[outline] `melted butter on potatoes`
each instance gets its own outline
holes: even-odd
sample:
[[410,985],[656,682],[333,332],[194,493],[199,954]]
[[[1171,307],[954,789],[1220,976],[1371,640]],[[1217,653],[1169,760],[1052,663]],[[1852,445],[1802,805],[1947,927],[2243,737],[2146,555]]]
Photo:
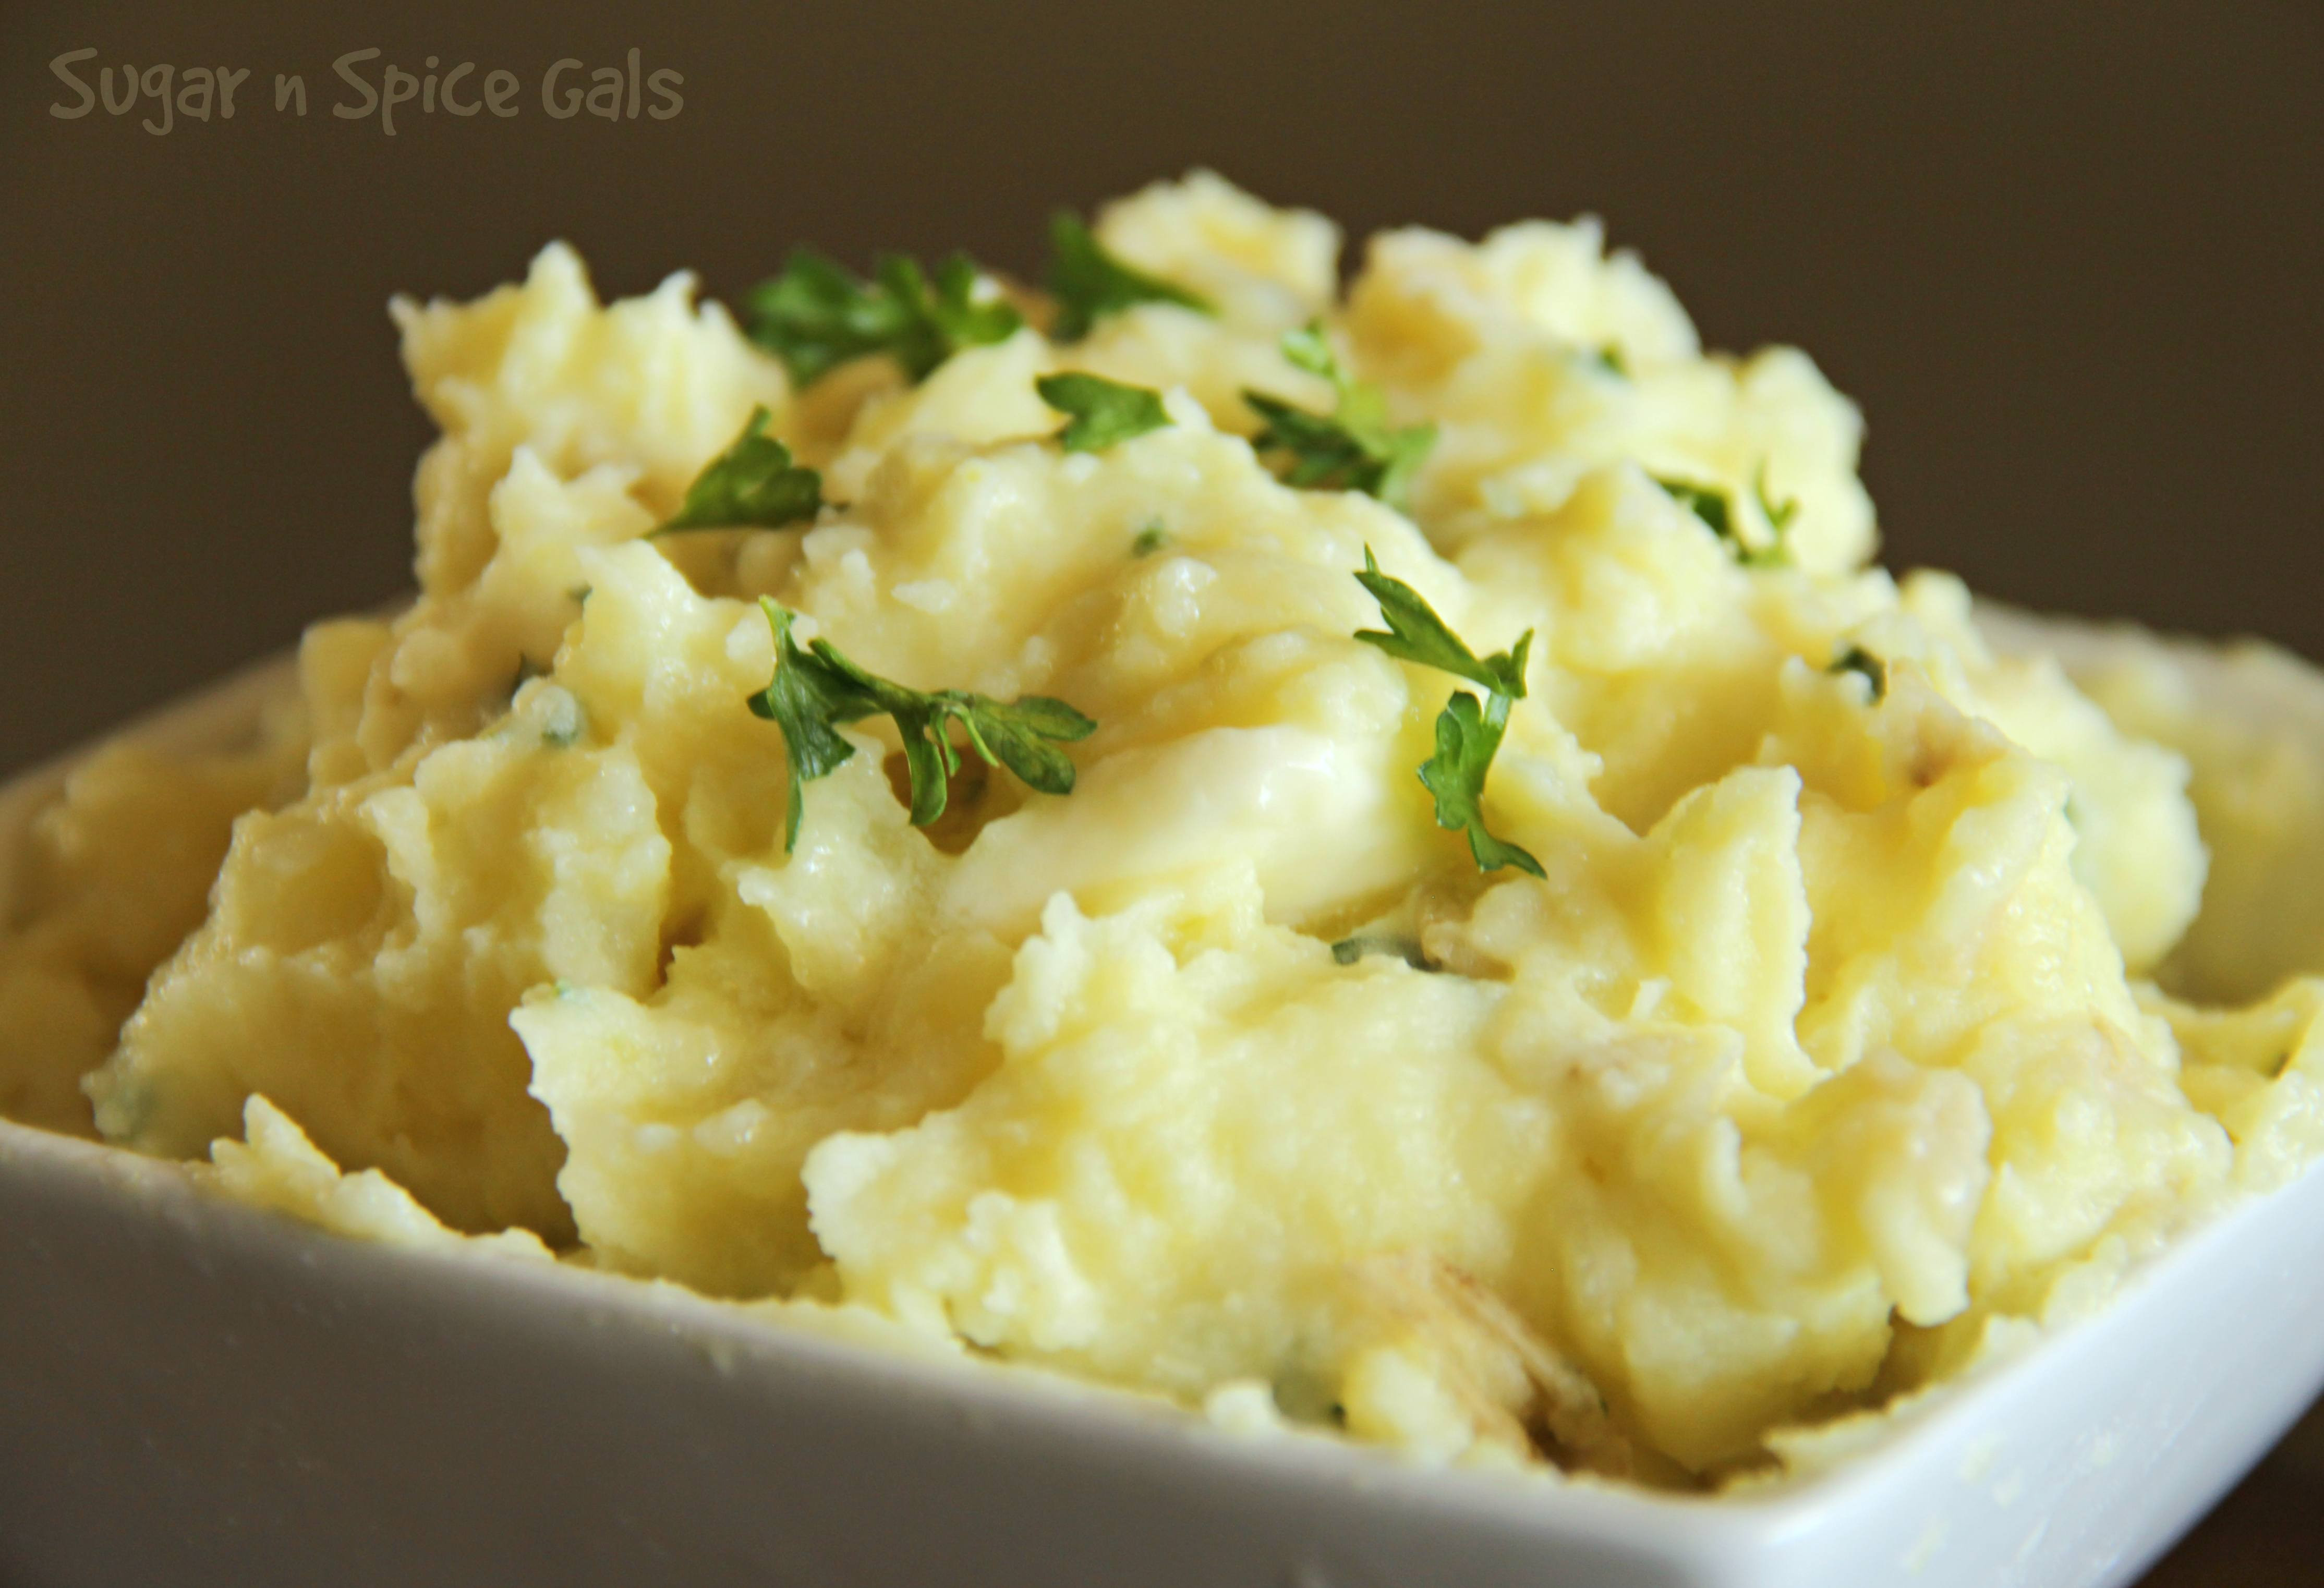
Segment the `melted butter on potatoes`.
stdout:
[[[78,1074],[111,1140],[216,1164],[222,1188],[357,1234],[427,1244],[528,1230],[575,1260],[789,1310],[833,1305],[912,1336],[1168,1395],[1245,1427],[1323,1424],[1435,1461],[1534,1462],[1687,1484],[1764,1464],[1790,1426],[1880,1403],[2067,1306],[2235,1191],[2282,1184],[2321,1147],[2315,933],[2239,977],[2270,898],[2313,883],[2324,778],[2261,726],[2207,723],[2163,651],[2099,670],[1987,647],[1956,581],[1877,571],[1854,411],[1798,352],[1707,357],[1670,291],[1590,225],[1512,226],[1474,245],[1417,230],[1378,237],[1338,302],[1333,228],[1198,175],[1111,206],[1096,232],[1119,258],[1210,301],[1139,303],[1062,346],[1031,328],[956,353],[916,386],[873,356],[800,392],[687,281],[604,308],[562,246],[477,303],[397,307],[413,382],[444,433],[419,471],[420,601],[401,618],[318,625],[302,650],[297,787],[268,792],[273,762],[217,762],[193,786],[249,814],[169,844],[209,901],[82,862],[26,894],[0,959],[0,1102],[39,1122],[74,1124]],[[784,737],[743,706],[775,667],[764,595],[865,669],[916,688],[1057,697],[1095,719],[1063,796],[975,768],[935,829],[909,824],[895,728],[877,716],[844,726],[854,756],[807,787],[799,841],[787,850]],[[1481,872],[1418,780],[1451,681],[1356,640],[1381,614],[1354,577],[1369,551],[1482,656],[1534,633],[1526,684],[1484,790],[1485,819],[1544,870]],[[1290,489],[1253,453],[1249,388],[1322,411],[1333,393],[1280,340],[1319,313],[1394,425],[1438,427],[1403,512],[1353,491]],[[796,528],[646,539],[758,404],[839,504]],[[1089,454],[1062,450],[1036,379],[1078,370],[1162,391],[1169,424]],[[169,767],[95,762],[42,835],[59,855],[140,842]],[[2275,768],[2265,808],[2221,768]],[[1725,536],[1669,484],[1724,497]],[[2324,700],[2289,661],[2282,689]]]

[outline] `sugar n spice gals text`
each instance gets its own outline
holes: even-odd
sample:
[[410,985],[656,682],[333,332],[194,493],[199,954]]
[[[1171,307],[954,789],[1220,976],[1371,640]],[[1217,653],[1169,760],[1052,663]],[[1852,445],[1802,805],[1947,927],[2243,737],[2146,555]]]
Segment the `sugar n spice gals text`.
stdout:
[[[349,51],[330,63],[339,97],[329,107],[335,119],[376,122],[383,135],[395,136],[399,119],[421,116],[515,118],[533,105],[551,119],[669,120],[682,113],[684,75],[668,67],[648,70],[641,50],[632,46],[621,64],[593,65],[578,57],[560,58],[540,74],[530,95],[517,72],[464,60],[446,66],[430,54],[417,71],[382,60],[377,47]],[[99,51],[87,48],[61,53],[48,63],[65,94],[48,106],[51,116],[72,121],[103,110],[113,118],[136,115],[145,133],[166,136],[183,122],[231,121],[238,109],[236,96],[253,74],[248,68],[166,63],[147,66],[97,64]],[[274,113],[305,116],[309,109],[307,83],[300,74],[272,75],[272,103]],[[266,103],[261,88],[243,101]]]

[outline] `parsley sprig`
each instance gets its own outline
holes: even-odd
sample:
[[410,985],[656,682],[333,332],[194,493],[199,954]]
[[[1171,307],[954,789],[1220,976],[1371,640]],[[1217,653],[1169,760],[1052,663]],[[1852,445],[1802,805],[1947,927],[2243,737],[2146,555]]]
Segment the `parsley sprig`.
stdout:
[[1195,292],[1125,263],[1104,248],[1080,217],[1068,210],[1055,214],[1050,227],[1051,260],[1047,284],[1058,307],[1050,335],[1059,342],[1080,340],[1098,320],[1144,302],[1172,303],[1206,314],[1216,312],[1212,303]]
[[1886,687],[1886,667],[1881,659],[1860,645],[1851,642],[1843,649],[1825,669],[1826,672],[1834,676],[1843,676],[1852,671],[1866,678],[1870,688],[1870,699],[1877,704],[1884,698]]
[[781,273],[754,287],[745,301],[752,338],[782,359],[796,383],[803,389],[838,365],[872,353],[889,353],[917,383],[962,348],[1002,341],[1019,327],[1022,319],[1009,302],[977,298],[978,268],[965,254],[954,253],[930,276],[913,257],[890,253],[877,259],[872,281],[860,281],[836,262],[811,249],[794,251]]
[[1045,404],[1069,416],[1069,421],[1056,436],[1065,450],[1094,452],[1170,424],[1160,393],[1151,389],[1117,383],[1086,373],[1068,373],[1038,378],[1035,389]]
[[1409,484],[1434,444],[1437,432],[1434,424],[1396,428],[1388,425],[1385,400],[1378,386],[1351,380],[1339,365],[1318,323],[1284,336],[1281,351],[1291,364],[1329,380],[1335,392],[1334,408],[1328,416],[1301,409],[1282,399],[1246,389],[1243,400],[1266,422],[1251,443],[1256,450],[1288,457],[1285,481],[1294,486],[1363,491],[1393,506],[1401,506]]
[[769,409],[755,405],[740,436],[700,472],[689,486],[678,512],[651,532],[652,537],[689,531],[741,527],[778,528],[815,518],[822,504],[820,475],[816,470],[797,465],[786,445],[764,433],[770,420]]
[[778,665],[767,688],[748,698],[752,713],[778,724],[789,756],[785,852],[794,850],[802,816],[805,783],[827,775],[849,760],[854,750],[836,726],[877,715],[890,716],[903,742],[911,789],[910,820],[923,828],[937,821],[946,808],[949,780],[961,766],[960,752],[950,738],[950,725],[958,723],[971,749],[988,764],[1005,766],[1037,791],[1064,795],[1075,787],[1074,764],[1055,743],[1078,741],[1094,732],[1097,724],[1064,701],[1032,695],[1007,704],[963,690],[917,691],[869,673],[819,637],[802,651],[791,635],[795,614],[763,596],[760,602],[775,636]]
[[1545,875],[1537,859],[1524,848],[1493,836],[1486,827],[1481,808],[1481,788],[1505,734],[1510,706],[1526,695],[1525,666],[1534,632],[1526,630],[1511,651],[1480,659],[1442,620],[1413,587],[1381,572],[1368,546],[1364,570],[1354,577],[1379,602],[1388,629],[1359,631],[1353,637],[1394,657],[1451,673],[1485,688],[1484,700],[1464,690],[1453,693],[1435,722],[1435,754],[1419,768],[1419,779],[1435,799],[1435,819],[1443,829],[1466,832],[1471,854],[1481,872],[1511,865],[1538,878]]
[[1767,543],[1756,547],[1744,542],[1729,495],[1722,490],[1674,478],[1654,476],[1658,485],[1734,549],[1738,563],[1746,568],[1770,568],[1788,566],[1792,559],[1785,536],[1799,509],[1795,498],[1775,503],[1767,494],[1764,461],[1753,478],[1753,494],[1773,536]]

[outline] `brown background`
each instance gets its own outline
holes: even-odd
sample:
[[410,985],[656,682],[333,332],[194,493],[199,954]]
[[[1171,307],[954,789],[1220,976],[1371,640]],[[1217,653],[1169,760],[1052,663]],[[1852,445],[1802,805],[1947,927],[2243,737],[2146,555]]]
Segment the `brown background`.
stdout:
[[[1677,288],[1714,345],[1801,344],[1868,412],[1868,470],[1895,563],[1941,562],[2013,598],[2214,632],[2250,628],[2324,653],[2324,11],[2309,0],[2190,0],[2169,5],[1755,0],[1755,4],[1172,4],[592,5],[360,5],[318,0],[263,18],[157,0],[71,5],[0,0],[0,770],[51,750],[291,639],[309,616],[388,597],[406,577],[409,467],[426,434],[406,395],[382,305],[392,291],[470,294],[516,273],[546,238],[572,237],[608,291],[637,291],[679,264],[735,293],[804,238],[861,262],[874,246],[967,247],[1003,266],[1035,266],[1044,216],[1206,162],[1268,196],[1317,205],[1362,229],[1416,219],[1466,232],[1519,216],[1596,210]],[[134,115],[53,119],[52,55],[93,45],[102,63],[246,66],[237,116],[151,136]],[[428,55],[511,69],[525,82],[517,119],[335,120],[334,57],[369,45],[416,73]],[[687,78],[676,120],[549,120],[537,87],[556,58],[618,63],[630,45]],[[308,117],[273,112],[274,72],[308,78]]]
[[[1868,413],[1867,467],[1894,564],[1943,563],[2016,600],[2217,632],[2251,629],[2324,657],[2324,10],[2302,0],[2192,0],[2172,5],[1630,4],[1170,4],[612,5],[311,3],[271,17],[150,0],[72,5],[0,1],[0,772],[290,641],[310,615],[383,600],[406,582],[409,469],[426,433],[405,392],[382,305],[392,291],[471,294],[512,274],[550,236],[575,240],[608,292],[638,291],[680,264],[730,295],[807,239],[860,263],[873,247],[968,248],[1001,266],[1034,267],[1044,216],[1204,162],[1268,196],[1336,213],[1353,231],[1416,220],[1469,233],[1513,217],[1596,210],[1677,288],[1713,345],[1801,344]],[[235,117],[151,136],[134,115],[54,119],[51,57],[91,45],[103,64],[249,67]],[[333,58],[366,46],[417,73],[429,54],[518,74],[520,116],[339,121]],[[549,120],[537,90],[558,57],[618,64],[630,46],[686,77],[676,120]],[[307,117],[273,111],[273,73],[307,78]]]

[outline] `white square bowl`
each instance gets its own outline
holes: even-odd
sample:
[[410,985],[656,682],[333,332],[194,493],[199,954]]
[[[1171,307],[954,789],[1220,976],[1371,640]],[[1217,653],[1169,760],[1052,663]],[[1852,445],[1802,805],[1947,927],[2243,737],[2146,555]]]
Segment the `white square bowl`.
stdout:
[[[1816,1478],[1726,1497],[1678,1497],[1541,1477],[1425,1470],[1324,1437],[1242,1438],[1156,1403],[1025,1371],[908,1357],[770,1324],[676,1288],[486,1257],[399,1251],[342,1240],[214,1196],[174,1166],[0,1122],[0,1582],[52,1588],[78,1584],[752,1584],[811,1588],[1760,1588],[1898,1583],[1924,1588],[2097,1588],[2127,1582],[2268,1448],[2324,1381],[2324,1173],[2218,1218],[2141,1271],[2106,1312],[1923,1399],[1850,1463]],[[135,730],[179,748],[223,743],[247,728],[280,668],[236,679]],[[61,776],[51,767],[0,790],[0,853]]]

